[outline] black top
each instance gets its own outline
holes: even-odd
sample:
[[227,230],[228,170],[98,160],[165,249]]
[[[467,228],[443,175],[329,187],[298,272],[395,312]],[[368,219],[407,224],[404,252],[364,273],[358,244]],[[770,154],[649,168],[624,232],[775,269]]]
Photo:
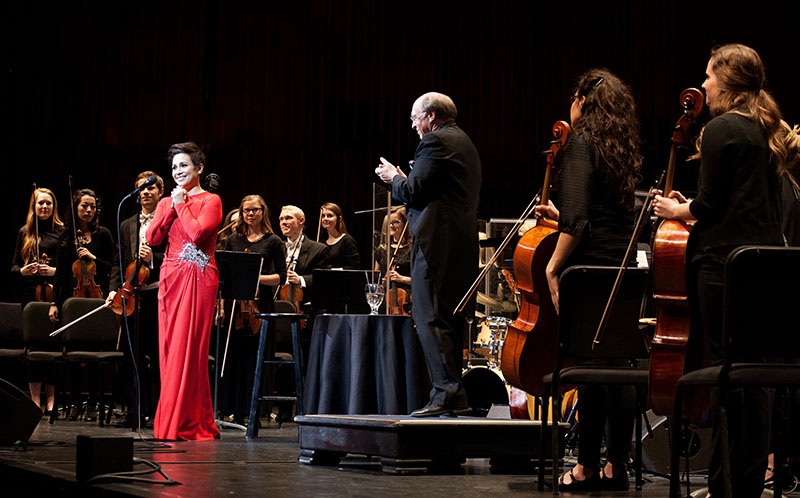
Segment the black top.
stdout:
[[701,254],[706,252],[727,253],[734,247],[747,244],[783,245],[780,214],[780,185],[775,165],[771,161],[771,155],[767,140],[760,125],[737,113],[726,113],[711,120],[704,129],[701,150],[701,163],[698,182],[698,196],[690,203],[690,211],[697,221],[691,232],[690,245],[692,253]]
[[[264,258],[261,275],[277,273],[280,277],[280,284],[286,283],[286,266],[283,241],[277,235],[270,233],[252,243],[245,237],[233,233],[226,240],[225,251],[248,252],[259,254]],[[274,312],[273,297],[276,288],[260,284],[259,289],[258,308],[261,313]]]
[[332,245],[325,243],[329,249],[327,263],[332,268],[355,269],[360,269],[360,257],[356,241],[351,235],[346,233],[340,240]]
[[395,176],[392,183],[392,197],[407,206],[409,229],[413,234],[412,251],[420,249],[425,258],[430,278],[437,297],[448,311],[455,309],[472,283],[478,271],[478,241],[477,212],[481,182],[481,163],[477,150],[468,135],[450,120],[422,138],[416,150],[414,167],[406,179],[400,175]]
[[[47,264],[52,267],[57,268],[58,260],[58,240],[63,231],[63,227],[55,226],[54,228],[49,220],[39,225],[39,253],[42,258],[47,257]],[[22,288],[21,303],[23,306],[29,302],[35,300],[35,288],[43,279],[49,283],[53,283],[54,277],[30,276],[24,276],[20,275],[22,282]],[[12,260],[11,273],[20,273],[21,268],[32,261],[24,261],[21,252],[25,237],[27,234],[27,226],[22,226],[18,231],[14,254]],[[44,229],[48,225],[51,229]]]
[[[411,271],[410,250],[411,244],[402,245],[394,254],[395,247],[393,244],[390,255],[395,254],[395,269],[400,275],[408,277],[411,276]],[[386,264],[386,258],[385,245],[380,245],[375,251],[375,260],[382,274],[386,274],[384,268]],[[410,296],[411,290],[411,286],[407,284],[396,282],[397,287],[405,290]]]
[[563,268],[579,264],[619,266],[622,262],[634,228],[634,220],[633,199],[628,206],[620,204],[616,199],[616,192],[611,192],[603,180],[599,154],[595,147],[582,132],[573,133],[564,149],[559,184],[559,196],[558,203],[560,232],[582,237],[579,244],[569,257]]
[[[65,300],[73,295],[73,290],[76,286],[77,282],[72,272],[72,265],[77,259],[77,252],[72,233],[63,235],[59,241],[58,252],[58,263],[55,274],[53,298],[59,309]],[[92,234],[92,241],[84,246],[96,257],[94,261],[96,267],[95,282],[102,290],[103,297],[108,296],[111,269],[116,253],[116,248],[110,231],[106,227],[98,226]]]

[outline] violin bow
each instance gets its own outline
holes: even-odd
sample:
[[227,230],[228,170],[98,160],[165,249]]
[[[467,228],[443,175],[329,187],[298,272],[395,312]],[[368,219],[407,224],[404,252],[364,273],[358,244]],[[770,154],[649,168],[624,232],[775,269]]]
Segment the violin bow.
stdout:
[[[39,234],[38,221],[38,215],[36,212],[36,208],[37,200],[38,199],[34,198],[34,209],[35,231],[35,244],[36,258],[36,262],[39,263],[40,259]],[[37,185],[35,182],[32,184],[33,188],[33,194],[35,194],[37,189]]]

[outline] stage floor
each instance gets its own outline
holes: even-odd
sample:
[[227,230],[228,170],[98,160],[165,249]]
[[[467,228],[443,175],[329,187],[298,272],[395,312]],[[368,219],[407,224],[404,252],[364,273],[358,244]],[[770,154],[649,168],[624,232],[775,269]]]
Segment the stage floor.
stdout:
[[[339,465],[329,467],[298,464],[298,430],[295,424],[264,424],[258,439],[248,441],[240,430],[224,429],[220,441],[184,442],[155,445],[152,439],[152,430],[143,430],[141,434],[114,427],[100,427],[95,424],[58,420],[53,426],[42,420],[34,433],[26,451],[17,451],[12,447],[0,447],[0,488],[2,496],[41,496],[46,492],[55,496],[130,496],[153,497],[185,496],[207,498],[238,496],[399,496],[442,496],[489,497],[517,495],[552,496],[552,491],[539,492],[535,475],[491,474],[488,459],[468,459],[458,474],[392,475],[381,472],[379,465],[372,460],[355,456],[344,459]],[[134,436],[134,457],[157,462],[168,476],[182,484],[173,486],[143,483],[112,483],[82,486],[75,481],[76,439],[77,435],[102,436]],[[643,492],[604,492],[602,496],[668,497],[667,479],[645,474],[646,481]],[[703,483],[698,476],[692,480],[697,488]],[[164,479],[156,473],[147,478]],[[145,469],[145,465],[137,464],[135,470]]]

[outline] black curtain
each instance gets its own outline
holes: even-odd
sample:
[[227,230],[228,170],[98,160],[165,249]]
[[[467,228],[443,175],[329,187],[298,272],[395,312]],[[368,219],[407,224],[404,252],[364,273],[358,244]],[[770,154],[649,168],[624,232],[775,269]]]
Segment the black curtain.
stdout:
[[[342,205],[349,230],[359,242],[364,262],[369,259],[370,217],[352,213],[371,206],[371,188],[379,155],[402,165],[412,158],[418,139],[410,126],[410,107],[416,97],[430,89],[451,95],[459,110],[458,123],[474,140],[484,164],[479,217],[517,217],[543,181],[543,157],[554,121],[567,118],[572,84],[580,72],[597,65],[611,69],[632,87],[640,110],[647,184],[666,166],[672,128],[679,117],[678,96],[685,87],[702,85],[710,48],[716,43],[739,42],[753,46],[764,59],[773,92],[789,122],[799,122],[793,71],[797,57],[793,48],[799,9],[796,2],[701,2],[627,1],[563,2],[503,1],[493,2],[419,1],[391,2],[327,0],[292,2],[254,1],[13,2],[4,15],[3,114],[7,125],[4,165],[8,212],[2,217],[0,255],[10,265],[16,231],[24,222],[32,182],[54,189],[62,212],[67,208],[67,174],[73,174],[75,188],[93,187],[104,202],[100,223],[113,229],[115,205],[132,187],[137,172],[152,168],[171,183],[164,155],[169,144],[193,139],[208,152],[207,171],[219,173],[224,210],[235,208],[245,194],[258,193],[266,198],[275,230],[280,206],[293,203],[306,210],[309,235],[315,236],[319,205],[329,201]],[[679,165],[675,188],[693,191],[697,166]],[[2,301],[15,298],[8,272],[2,272]]]

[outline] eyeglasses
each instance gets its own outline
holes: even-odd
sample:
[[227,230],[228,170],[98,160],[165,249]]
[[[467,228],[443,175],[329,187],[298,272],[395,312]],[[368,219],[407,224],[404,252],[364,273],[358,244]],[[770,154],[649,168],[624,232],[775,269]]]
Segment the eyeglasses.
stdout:
[[389,223],[390,226],[397,226],[402,224],[404,222],[395,220]]
[[247,208],[243,209],[243,212],[246,214],[253,214],[261,212],[264,209],[260,207],[256,208]]
[[423,112],[415,115],[412,114],[410,117],[412,123],[416,123],[417,121],[421,119],[427,115],[427,112]]

